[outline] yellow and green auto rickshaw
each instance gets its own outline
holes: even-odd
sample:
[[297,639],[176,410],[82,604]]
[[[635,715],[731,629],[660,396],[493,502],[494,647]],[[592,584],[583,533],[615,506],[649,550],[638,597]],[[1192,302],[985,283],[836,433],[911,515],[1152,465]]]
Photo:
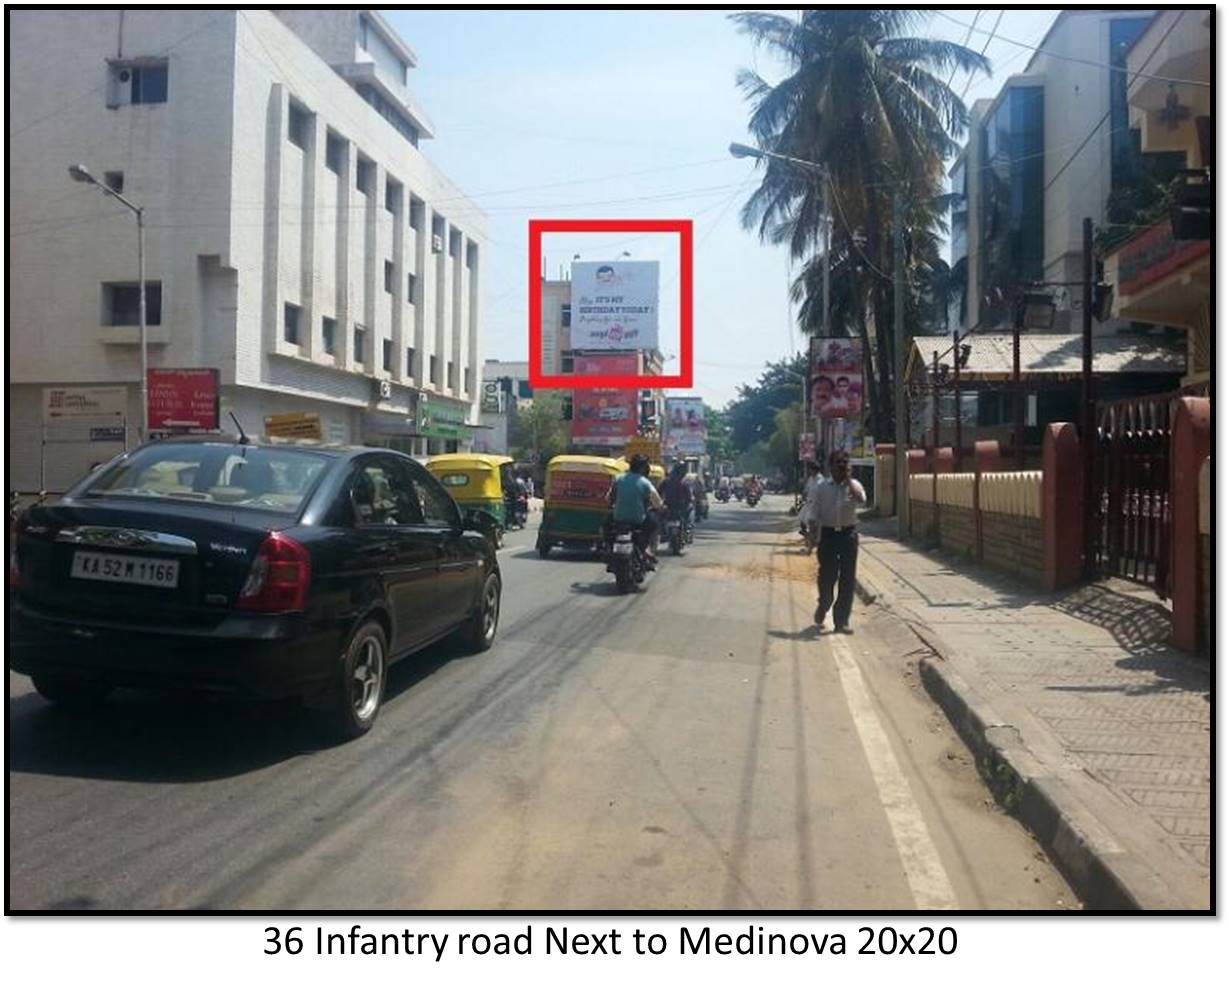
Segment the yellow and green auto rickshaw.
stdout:
[[427,470],[442,483],[462,509],[482,510],[492,516],[496,522],[495,538],[496,546],[502,545],[503,534],[510,524],[508,502],[515,497],[516,489],[512,458],[506,456],[468,453],[434,455],[426,463]]
[[538,552],[544,559],[555,546],[591,550],[599,547],[603,537],[603,526],[609,514],[608,497],[610,486],[616,477],[629,469],[626,460],[591,455],[563,454],[553,458],[547,466],[544,508],[537,541]]
[[649,479],[655,487],[659,489],[666,476],[666,472],[663,465],[655,463],[651,463],[649,467]]

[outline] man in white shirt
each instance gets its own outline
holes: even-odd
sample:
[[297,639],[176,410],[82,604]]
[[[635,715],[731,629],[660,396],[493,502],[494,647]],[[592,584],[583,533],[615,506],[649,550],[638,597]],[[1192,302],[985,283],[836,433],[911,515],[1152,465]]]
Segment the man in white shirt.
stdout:
[[[815,527],[819,535],[818,559],[819,563],[818,581],[819,601],[814,617],[815,625],[822,628],[828,612],[832,608],[836,631],[848,634],[852,632],[849,623],[855,589],[858,540],[856,529],[856,509],[867,502],[864,487],[850,475],[848,453],[836,449],[829,457],[830,477],[819,483],[803,511],[808,524]],[[834,587],[837,591],[834,607]]]

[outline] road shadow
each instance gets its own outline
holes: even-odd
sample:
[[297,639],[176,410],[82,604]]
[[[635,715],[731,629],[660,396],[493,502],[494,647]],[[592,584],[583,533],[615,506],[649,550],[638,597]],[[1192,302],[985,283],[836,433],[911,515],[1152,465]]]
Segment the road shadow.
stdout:
[[790,641],[815,641],[826,635],[831,635],[831,631],[819,628],[812,623],[806,628],[794,631],[784,630],[768,630],[768,636],[775,639]]
[[[323,733],[319,716],[293,700],[263,701],[216,695],[119,689],[98,707],[76,712],[48,703],[32,691],[9,699],[9,768],[11,772],[93,779],[157,783],[192,783],[236,777],[280,764],[294,757],[333,748],[340,744]],[[464,649],[448,640],[393,664],[387,676],[384,706],[395,709],[399,697],[458,657],[467,655]]]

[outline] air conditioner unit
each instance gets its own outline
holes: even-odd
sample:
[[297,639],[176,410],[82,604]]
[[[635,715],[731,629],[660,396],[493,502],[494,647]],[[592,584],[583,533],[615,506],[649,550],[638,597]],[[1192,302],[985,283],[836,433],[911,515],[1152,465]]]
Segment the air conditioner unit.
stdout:
[[373,379],[373,391],[378,401],[391,399],[392,393],[391,382],[384,379]]
[[442,253],[444,246],[444,241],[442,236],[438,234],[432,234],[432,249],[433,253]]

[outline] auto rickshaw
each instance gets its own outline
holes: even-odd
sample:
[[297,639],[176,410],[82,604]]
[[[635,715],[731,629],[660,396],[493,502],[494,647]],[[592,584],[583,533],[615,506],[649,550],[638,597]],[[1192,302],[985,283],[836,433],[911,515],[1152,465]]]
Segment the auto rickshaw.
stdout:
[[627,471],[629,466],[625,460],[591,455],[563,454],[553,458],[547,466],[544,508],[537,541],[537,549],[541,557],[546,558],[553,547],[593,550],[600,547],[603,537],[603,527],[609,514],[608,495],[611,484],[617,476]]
[[651,463],[649,467],[649,479],[655,487],[659,489],[666,476],[666,470],[662,464]]
[[509,524],[507,500],[514,497],[517,489],[512,458],[506,456],[468,453],[434,455],[426,463],[427,470],[442,483],[462,509],[482,510],[496,520],[495,543],[497,547],[502,545],[503,535]]

